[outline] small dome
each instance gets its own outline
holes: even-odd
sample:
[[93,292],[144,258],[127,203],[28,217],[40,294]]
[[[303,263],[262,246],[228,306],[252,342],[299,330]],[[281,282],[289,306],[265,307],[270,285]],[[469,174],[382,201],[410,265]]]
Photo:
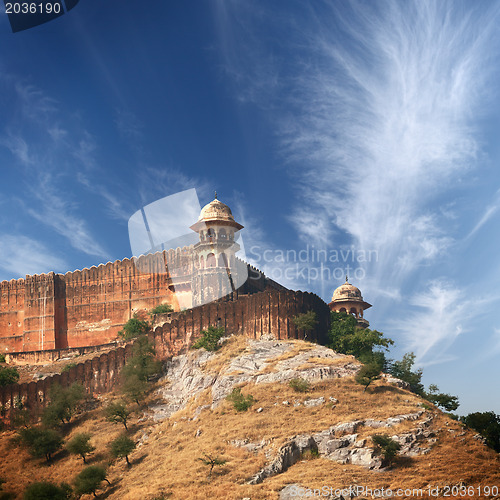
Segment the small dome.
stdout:
[[358,288],[351,284],[349,284],[346,278],[346,282],[335,290],[332,297],[332,301],[344,299],[353,299],[363,301],[363,298],[361,292]]
[[200,222],[205,221],[212,221],[221,220],[234,222],[234,218],[232,214],[231,209],[225,204],[215,198],[213,201],[203,207],[200,213],[198,221]]

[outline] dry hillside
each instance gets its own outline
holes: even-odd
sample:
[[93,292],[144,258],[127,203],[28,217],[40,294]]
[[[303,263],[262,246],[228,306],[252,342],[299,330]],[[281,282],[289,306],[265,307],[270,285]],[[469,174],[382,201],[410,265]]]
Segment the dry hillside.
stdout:
[[[253,341],[233,336],[218,353],[193,351],[169,361],[167,374],[155,385],[143,407],[131,404],[135,411],[128,432],[138,445],[130,457],[131,468],[122,459],[113,461],[108,455],[107,444],[123,431],[123,426],[105,421],[101,408],[120,394],[108,394],[91,403],[66,430],[65,440],[78,432],[90,432],[96,450],[88,460],[90,464],[106,464],[111,485],[103,484],[98,497],[120,500],[159,499],[256,499],[300,498],[292,495],[307,488],[320,490],[359,487],[360,498],[370,498],[375,489],[422,489],[411,494],[402,492],[397,498],[444,498],[448,487],[456,486],[448,495],[463,498],[496,498],[484,495],[485,487],[500,487],[500,457],[475,438],[473,433],[389,379],[378,380],[365,393],[353,378],[359,366],[355,359],[303,341]],[[7,479],[3,490],[14,492],[21,498],[25,486],[36,480],[69,481],[83,468],[82,460],[63,451],[56,454],[51,465],[30,457],[27,451],[12,444],[13,431],[3,431],[0,444],[0,477]],[[370,435],[388,433],[403,446],[392,467],[383,467],[380,456],[374,452]],[[226,398],[234,387],[241,387],[243,395],[252,395],[256,402],[246,411],[238,413]],[[308,392],[295,392],[288,382],[297,376],[311,383]],[[225,463],[214,467],[210,479],[208,466],[199,459],[208,455]]]

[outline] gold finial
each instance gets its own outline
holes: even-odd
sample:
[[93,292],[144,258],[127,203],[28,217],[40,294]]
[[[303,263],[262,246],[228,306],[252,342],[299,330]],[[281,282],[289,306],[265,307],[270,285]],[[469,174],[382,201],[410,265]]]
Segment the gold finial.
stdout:
[[215,199],[217,199],[217,193],[215,190]]

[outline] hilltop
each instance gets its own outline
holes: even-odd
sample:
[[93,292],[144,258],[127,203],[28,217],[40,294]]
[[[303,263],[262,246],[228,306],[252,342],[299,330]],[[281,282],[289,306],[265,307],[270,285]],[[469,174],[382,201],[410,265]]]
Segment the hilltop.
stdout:
[[[467,488],[478,497],[478,487],[500,486],[499,455],[485,446],[474,434],[430,404],[404,388],[404,383],[387,376],[373,383],[366,392],[353,378],[361,364],[354,358],[338,354],[327,348],[300,340],[252,340],[242,336],[231,336],[219,351],[193,350],[167,361],[165,374],[154,385],[144,405],[131,405],[136,411],[129,424],[129,435],[138,445],[130,456],[131,468],[122,460],[110,460],[107,443],[123,432],[123,427],[105,420],[101,409],[110,401],[121,398],[119,393],[110,393],[90,402],[66,429],[65,441],[79,432],[90,432],[96,450],[88,459],[89,464],[106,464],[110,483],[98,491],[100,498],[122,500],[177,498],[277,499],[294,498],[293,494],[308,489],[362,487],[380,489],[434,488],[429,498],[443,495],[447,487]],[[56,454],[50,467],[10,442],[15,432],[5,430],[0,437],[0,476],[7,480],[3,490],[16,492],[19,499],[26,485],[34,481],[70,482],[83,468],[81,459],[62,451]],[[389,468],[375,449],[370,436],[387,433],[401,445],[401,452]],[[237,387],[255,402],[246,411],[237,411],[227,397]],[[209,468],[201,459],[208,457],[220,460],[208,479]],[[297,385],[306,392],[298,392],[291,387],[290,380]]]

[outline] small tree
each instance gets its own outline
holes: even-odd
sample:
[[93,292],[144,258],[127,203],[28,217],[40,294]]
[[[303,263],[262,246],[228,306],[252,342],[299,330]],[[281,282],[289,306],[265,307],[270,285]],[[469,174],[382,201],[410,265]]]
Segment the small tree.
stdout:
[[122,390],[126,397],[140,405],[140,403],[145,397],[148,389],[148,385],[146,381],[142,380],[135,373],[130,375],[126,376],[122,384]]
[[79,404],[84,397],[85,393],[85,389],[82,384],[76,382],[67,388],[62,388],[60,385],[56,384],[51,387],[49,394],[50,402],[43,412],[42,417],[43,424],[48,427],[55,427],[66,422],[69,423]]
[[381,369],[381,365],[375,362],[370,362],[370,363],[363,365],[357,374],[355,378],[356,382],[364,386],[364,393],[369,385],[375,380],[380,379]]
[[231,393],[225,398],[232,403],[234,408],[239,412],[247,411],[254,403],[256,401],[252,395],[246,395],[246,396],[241,393],[241,388],[238,387],[233,389]]
[[126,404],[122,400],[117,402],[112,402],[106,407],[104,411],[106,419],[111,422],[118,423],[122,423],[127,431],[127,422],[130,412],[127,408]]
[[86,456],[90,453],[96,449],[90,442],[91,436],[89,433],[78,433],[67,443],[66,448],[71,454],[80,455],[82,458],[84,463],[87,464],[86,460]]
[[311,310],[310,311],[298,315],[293,318],[292,321],[297,328],[305,331],[305,338],[307,339],[309,332],[315,329],[318,322],[316,313]]
[[411,391],[421,396],[425,397],[425,391],[424,386],[421,382],[423,371],[420,369],[412,371],[416,356],[413,352],[411,352],[404,355],[401,361],[396,361],[389,364],[388,372],[392,375],[408,383]]
[[128,466],[131,465],[127,456],[137,447],[133,440],[128,437],[128,436],[124,434],[114,439],[110,444],[110,450],[112,455],[117,458],[125,458]]
[[24,493],[23,500],[67,500],[71,498],[72,494],[72,489],[67,483],[63,483],[59,486],[49,482],[36,482],[27,487]]
[[392,462],[397,453],[401,448],[400,444],[391,438],[386,434],[378,434],[371,437],[373,442],[376,447],[376,450],[382,453],[385,462],[390,466]]
[[6,367],[0,366],[0,386],[5,386],[17,383],[19,379],[19,374],[16,368],[10,367]]
[[431,384],[425,394],[425,399],[442,408],[447,411],[453,411],[457,409],[459,405],[458,397],[443,393],[440,393],[437,385]]
[[471,413],[464,417],[460,417],[460,421],[469,427],[481,434],[486,440],[486,444],[500,454],[500,415],[495,414],[492,410],[487,412],[477,412]]
[[201,337],[197,339],[194,343],[192,347],[196,349],[204,348],[208,351],[217,351],[220,347],[219,341],[225,334],[224,328],[220,327],[209,326],[207,330],[201,331]]
[[100,486],[103,480],[110,484],[106,476],[106,470],[100,466],[88,466],[79,473],[74,479],[75,493],[79,495],[92,493],[96,498],[96,491]]
[[61,448],[63,444],[63,439],[57,432],[51,429],[43,429],[36,427],[29,428],[23,429],[18,433],[21,443],[27,446],[31,455],[37,458],[45,457],[48,463],[50,462],[53,454]]
[[123,327],[118,333],[119,337],[126,341],[147,334],[151,330],[151,326],[146,320],[140,320],[134,313],[134,317],[128,320]]
[[221,466],[225,464],[227,461],[215,455],[210,455],[206,453],[205,452],[203,457],[201,457],[197,459],[201,461],[206,465],[210,467],[210,469],[208,475],[208,479],[210,480],[213,469],[217,466]]

